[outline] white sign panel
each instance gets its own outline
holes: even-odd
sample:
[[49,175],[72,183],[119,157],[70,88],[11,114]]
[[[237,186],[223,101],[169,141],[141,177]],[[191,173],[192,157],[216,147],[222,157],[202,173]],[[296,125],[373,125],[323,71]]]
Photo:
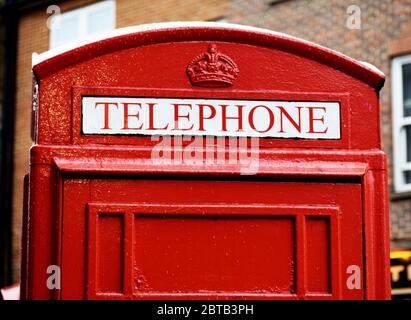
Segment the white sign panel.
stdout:
[[338,102],[290,101],[225,100],[221,99],[193,99],[118,97],[82,97],[82,134],[121,135],[199,135],[245,137],[299,138],[306,139],[340,139],[340,106]]

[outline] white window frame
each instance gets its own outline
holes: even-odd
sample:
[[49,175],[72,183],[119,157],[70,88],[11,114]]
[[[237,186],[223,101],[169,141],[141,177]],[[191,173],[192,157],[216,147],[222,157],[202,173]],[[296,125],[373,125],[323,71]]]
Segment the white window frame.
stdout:
[[[79,16],[80,30],[80,36],[78,40],[83,40],[89,36],[88,32],[87,23],[87,19],[91,12],[101,9],[105,7],[112,8],[113,13],[113,30],[115,29],[116,21],[116,0],[104,0],[99,2],[65,12],[51,17],[51,25],[56,25],[55,20],[56,19],[67,18],[74,16]],[[49,48],[54,49],[60,47],[55,44],[58,43],[56,38],[56,32],[55,34],[51,28],[49,36]],[[62,47],[67,44],[63,44]]]
[[[392,75],[392,113],[393,117],[392,121],[393,135],[393,158],[394,180],[394,188],[396,193],[407,192],[411,192],[411,183],[406,183],[404,175],[406,171],[411,171],[411,162],[407,162],[407,156],[406,152],[407,148],[406,133],[404,129],[406,125],[411,125],[411,116],[407,117],[404,117],[403,94],[403,81],[402,66],[405,64],[411,64],[411,54],[403,56],[397,57],[392,60],[392,69],[391,67]],[[410,142],[410,148],[411,146],[411,140]]]

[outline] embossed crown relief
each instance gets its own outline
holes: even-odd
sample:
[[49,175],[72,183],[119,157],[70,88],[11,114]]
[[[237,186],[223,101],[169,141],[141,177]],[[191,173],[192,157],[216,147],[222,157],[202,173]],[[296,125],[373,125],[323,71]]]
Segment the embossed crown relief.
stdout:
[[192,85],[206,87],[224,87],[231,86],[239,73],[239,69],[232,59],[226,55],[218,52],[216,44],[209,44],[208,51],[194,58],[188,65],[186,71]]

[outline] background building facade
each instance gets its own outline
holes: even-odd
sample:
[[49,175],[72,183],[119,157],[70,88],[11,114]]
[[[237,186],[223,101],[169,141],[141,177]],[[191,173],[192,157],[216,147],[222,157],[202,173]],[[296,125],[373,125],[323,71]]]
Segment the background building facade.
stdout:
[[32,142],[30,136],[32,83],[31,66],[31,56],[33,52],[43,52],[67,43],[118,28],[145,23],[169,21],[223,21],[261,27],[299,37],[341,52],[356,59],[373,64],[386,74],[386,83],[381,92],[381,130],[384,149],[388,156],[391,223],[391,241],[393,249],[411,249],[411,121],[408,117],[411,113],[411,0],[228,0],[107,0],[103,1],[83,0],[54,1],[8,1],[3,12],[13,12],[18,18],[16,25],[15,97],[2,110],[14,108],[13,124],[12,147],[12,178],[9,184],[11,194],[3,196],[3,201],[10,201],[10,213],[1,212],[12,217],[10,228],[12,234],[10,263],[12,272],[8,282],[16,282],[19,278],[21,223],[23,200],[23,177],[28,171],[28,154]]

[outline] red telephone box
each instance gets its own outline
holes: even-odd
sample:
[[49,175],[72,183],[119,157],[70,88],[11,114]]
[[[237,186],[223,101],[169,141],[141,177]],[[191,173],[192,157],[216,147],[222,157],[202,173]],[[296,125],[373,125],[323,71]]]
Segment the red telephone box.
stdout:
[[34,58],[33,140],[26,196],[25,229],[26,245],[23,249],[22,296],[27,299],[204,299],[212,298],[287,299],[386,299],[390,297],[389,242],[386,159],[381,149],[378,94],[385,76],[375,68],[318,45],[263,29],[216,23],[164,23],[124,29],[109,37],[64,51],[47,52]]

